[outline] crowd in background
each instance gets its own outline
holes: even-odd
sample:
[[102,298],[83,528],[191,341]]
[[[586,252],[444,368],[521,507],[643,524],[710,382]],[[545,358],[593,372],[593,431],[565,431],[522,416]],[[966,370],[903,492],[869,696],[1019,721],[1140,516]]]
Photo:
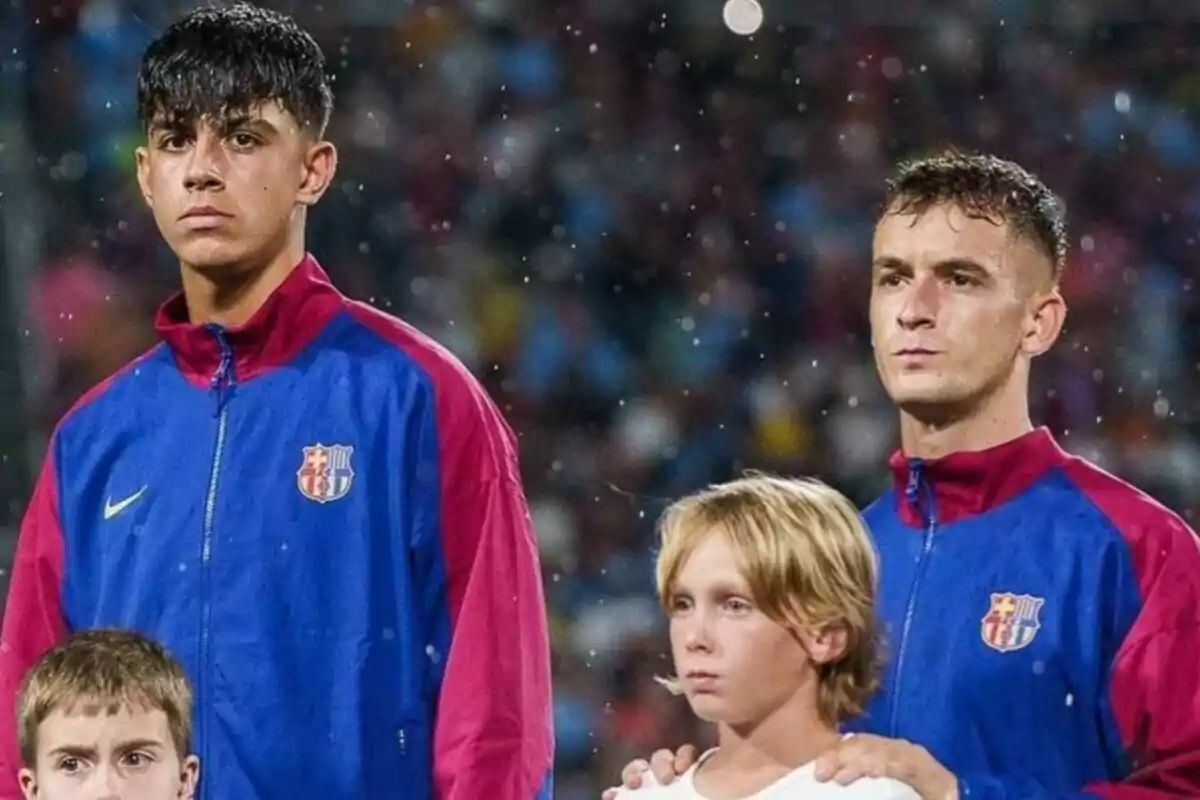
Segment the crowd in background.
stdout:
[[[897,445],[896,417],[876,379],[865,325],[870,237],[884,179],[897,161],[951,144],[995,152],[1037,171],[1067,201],[1072,247],[1063,285],[1071,310],[1064,340],[1035,369],[1034,411],[1072,451],[1091,457],[1187,515],[1199,501],[1196,388],[1200,307],[1196,289],[1200,83],[1194,27],[1152,25],[1096,26],[1083,15],[1071,26],[985,25],[960,14],[913,26],[773,27],[743,39],[715,24],[686,24],[664,6],[612,19],[587,2],[540,3],[507,18],[485,3],[408,4],[392,25],[342,26],[330,11],[315,28],[336,75],[337,110],[329,134],[341,151],[338,179],[311,220],[310,248],[343,290],[409,320],[453,349],[484,381],[520,436],[525,483],[541,545],[554,644],[559,798],[595,798],[629,757],[698,736],[684,705],[652,680],[670,671],[652,580],[654,517],[670,498],[748,467],[820,475],[864,504],[886,484],[885,456]],[[41,266],[25,298],[47,347],[30,422],[45,432],[82,391],[153,342],[152,308],[177,285],[177,274],[137,191],[130,152],[141,137],[134,122],[133,85],[140,48],[155,31],[153,3],[79,0],[32,3],[25,117],[40,191],[46,196]]]

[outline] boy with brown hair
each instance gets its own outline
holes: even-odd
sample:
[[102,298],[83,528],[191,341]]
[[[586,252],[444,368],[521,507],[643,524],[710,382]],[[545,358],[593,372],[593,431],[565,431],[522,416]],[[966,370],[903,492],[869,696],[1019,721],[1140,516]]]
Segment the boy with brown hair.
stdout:
[[866,777],[848,786],[816,782],[813,761],[842,738],[839,725],[860,713],[877,684],[879,663],[874,608],[877,559],[853,504],[824,483],[756,474],[683,498],[668,509],[662,519],[656,583],[668,618],[676,677],[661,681],[675,693],[685,695],[695,714],[718,725],[718,747],[703,755],[694,767],[669,786],[622,791],[620,795],[675,800],[730,798],[778,800],[800,796],[814,800],[917,800],[916,792],[896,780]]
[[17,731],[22,764],[18,779],[27,800],[193,800],[199,776],[199,759],[190,753],[192,692],[181,665],[158,644],[135,632],[111,629],[93,629],[76,634],[44,655],[24,677],[17,699]]

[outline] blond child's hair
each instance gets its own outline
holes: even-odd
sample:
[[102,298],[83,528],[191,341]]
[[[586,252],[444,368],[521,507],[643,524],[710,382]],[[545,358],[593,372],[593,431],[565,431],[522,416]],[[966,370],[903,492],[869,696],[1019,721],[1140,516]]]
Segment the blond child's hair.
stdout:
[[[846,626],[848,644],[842,657],[820,666],[818,709],[823,721],[835,726],[860,714],[878,684],[880,662],[874,606],[877,569],[874,547],[855,507],[846,497],[822,482],[811,479],[789,479],[751,472],[744,478],[711,487],[677,501],[665,511],[659,523],[661,546],[657,561],[657,587],[664,610],[670,614],[680,572],[699,544],[711,535],[723,535],[738,557],[740,571],[748,584],[753,603],[771,619],[795,631],[836,623]],[[663,680],[664,685],[679,694],[680,688],[676,680]]]
[[161,710],[166,715],[173,742],[181,759],[190,753],[192,692],[182,667],[162,646],[135,632],[113,629],[92,629],[75,634],[45,654],[27,673],[18,692],[16,710],[20,754],[24,767],[33,768],[36,762],[38,729],[54,711],[81,710],[85,713],[115,713],[122,708]]

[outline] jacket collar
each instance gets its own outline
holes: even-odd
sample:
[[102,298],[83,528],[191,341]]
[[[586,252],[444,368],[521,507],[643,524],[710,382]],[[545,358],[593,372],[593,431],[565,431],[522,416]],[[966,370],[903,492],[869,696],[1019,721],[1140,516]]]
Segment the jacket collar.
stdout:
[[1016,439],[983,451],[954,453],[935,460],[910,459],[898,450],[889,460],[895,487],[899,514],[906,524],[923,527],[930,518],[942,525],[964,517],[981,514],[1008,501],[1030,487],[1054,466],[1064,463],[1068,458],[1046,428],[1039,428]]
[[155,321],[156,332],[173,352],[178,367],[189,381],[198,385],[208,385],[214,378],[223,357],[222,339],[232,353],[233,379],[243,381],[287,363],[311,342],[344,305],[344,298],[332,285],[327,275],[311,255],[306,255],[248,322],[239,327],[226,329],[213,325],[194,325],[189,320],[183,293],[176,294],[159,308]]

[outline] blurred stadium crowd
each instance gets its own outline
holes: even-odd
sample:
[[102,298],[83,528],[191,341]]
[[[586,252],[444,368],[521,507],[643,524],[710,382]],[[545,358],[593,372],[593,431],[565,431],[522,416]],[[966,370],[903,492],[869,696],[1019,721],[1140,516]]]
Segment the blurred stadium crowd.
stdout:
[[[1034,410],[1066,443],[1191,516],[1200,469],[1196,432],[1200,314],[1196,285],[1200,85],[1194,27],[1155,25],[1097,26],[1081,11],[1069,23],[1038,28],[957,14],[910,26],[774,27],[767,3],[767,26],[751,39],[722,29],[717,2],[708,21],[685,21],[677,6],[573,2],[405,4],[386,24],[346,24],[332,7],[300,15],[322,41],[336,74],[337,108],[331,136],[342,152],[339,179],[314,217],[309,246],[343,289],[402,316],[444,342],[482,376],[521,437],[526,485],[542,547],[555,650],[560,798],[595,798],[628,757],[696,735],[684,707],[651,680],[669,669],[650,575],[654,518],[666,499],[746,467],[819,474],[864,503],[885,484],[884,458],[896,444],[895,416],[876,382],[865,324],[870,235],[883,180],[895,161],[950,143],[993,151],[1038,171],[1068,201],[1073,247],[1064,283],[1071,310],[1065,341],[1038,366]],[[31,425],[45,432],[82,390],[152,343],[151,311],[178,280],[133,181],[134,79],[140,48],[165,17],[162,4],[113,0],[27,3],[23,112],[31,174],[42,199],[39,265],[22,299],[45,351],[31,382]]]

